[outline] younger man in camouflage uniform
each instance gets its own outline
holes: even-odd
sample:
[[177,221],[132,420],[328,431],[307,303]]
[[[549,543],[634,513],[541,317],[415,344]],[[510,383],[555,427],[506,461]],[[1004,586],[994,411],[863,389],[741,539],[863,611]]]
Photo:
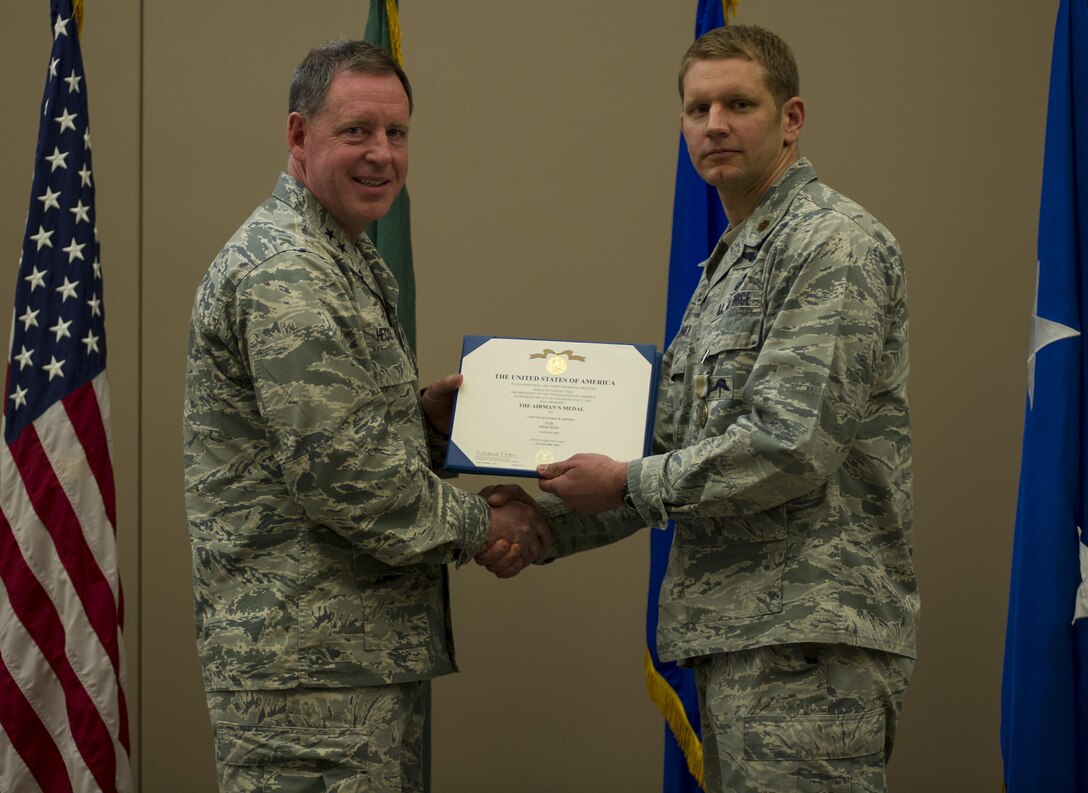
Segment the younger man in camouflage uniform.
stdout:
[[523,503],[490,509],[483,499],[454,488],[433,474],[459,376],[445,378],[418,395],[416,364],[396,317],[397,284],[363,230],[386,212],[405,181],[411,92],[407,77],[383,50],[360,42],[340,41],[311,51],[292,80],[287,135],[291,157],[271,197],[259,207],[221,251],[199,288],[193,312],[184,424],[187,505],[193,555],[197,635],[216,743],[222,791],[421,791],[421,743],[428,680],[455,670],[445,563],[464,563],[490,545],[508,575],[534,559],[547,544],[546,528]]
[[[903,266],[896,240],[863,208],[822,184],[796,147],[805,114],[792,52],[777,36],[760,28],[735,26],[710,32],[691,45],[681,66],[682,129],[694,167],[719,192],[730,226],[709,259],[676,338],[664,357],[652,456],[627,463],[596,455],[580,455],[540,468],[541,488],[563,499],[544,498],[539,507],[552,524],[560,557],[675,519],[675,537],[660,600],[658,653],[694,666],[700,701],[707,791],[882,791],[902,697],[912,670],[919,602],[911,558],[910,424],[906,399],[907,317]],[[510,489],[492,502],[520,496]]]

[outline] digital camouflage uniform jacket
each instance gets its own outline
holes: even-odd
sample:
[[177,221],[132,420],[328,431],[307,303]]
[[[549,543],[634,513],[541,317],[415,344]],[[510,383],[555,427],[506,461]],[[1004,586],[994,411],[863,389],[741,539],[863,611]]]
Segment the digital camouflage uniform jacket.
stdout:
[[660,527],[675,519],[675,535],[659,604],[658,652],[666,661],[792,642],[840,643],[915,656],[919,598],[912,564],[910,423],[907,402],[907,310],[903,264],[892,235],[861,207],[819,182],[809,161],[801,158],[770,189],[729,246],[720,241],[689,304],[679,332],[663,358],[652,456],[630,462],[627,483],[635,506],[596,516],[576,516],[551,497],[541,503],[556,533],[554,553],[559,556],[610,542],[646,525]]
[[197,638],[207,690],[359,686],[427,678],[454,671],[445,562],[465,562],[483,547],[491,518],[483,500],[443,482],[431,471],[441,444],[428,433],[419,402],[416,365],[395,315],[397,283],[365,236],[354,242],[303,185],[283,173],[272,197],[257,209],[219,253],[197,291],[192,320],[184,422],[186,494],[193,558]]

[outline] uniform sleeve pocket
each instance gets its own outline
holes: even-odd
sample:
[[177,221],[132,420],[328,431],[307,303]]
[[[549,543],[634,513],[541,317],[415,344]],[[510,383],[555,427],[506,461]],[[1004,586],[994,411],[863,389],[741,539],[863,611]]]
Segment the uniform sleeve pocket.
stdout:
[[372,373],[379,387],[384,388],[407,384],[415,382],[416,376],[415,370],[404,351],[396,343],[386,343],[372,346],[369,351],[373,366]]

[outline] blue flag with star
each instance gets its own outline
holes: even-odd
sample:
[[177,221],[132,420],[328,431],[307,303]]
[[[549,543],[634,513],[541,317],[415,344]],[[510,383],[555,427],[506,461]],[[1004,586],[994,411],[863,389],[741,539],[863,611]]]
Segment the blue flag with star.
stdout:
[[1088,793],[1088,583],[1088,553],[1084,533],[1088,502],[1088,400],[1088,353],[1083,334],[1088,303],[1088,0],[1061,0],[1054,41],[1045,147],[1038,248],[1038,266],[1020,480],[1015,530],[1001,701],[1001,744],[1007,793]]
[[[665,717],[668,725],[665,736],[663,789],[665,793],[690,793],[701,789],[702,765],[699,712],[693,672],[672,662],[663,662],[657,655],[658,597],[667,566],[674,531],[671,522],[667,530],[650,532],[650,569],[647,610],[647,682],[650,696]],[[678,154],[669,270],[665,344],[669,345],[678,330],[687,305],[703,271],[700,266],[708,257],[727,224],[717,191],[702,180],[693,167],[681,136]],[[699,0],[696,13],[695,38],[725,24],[722,0]]]

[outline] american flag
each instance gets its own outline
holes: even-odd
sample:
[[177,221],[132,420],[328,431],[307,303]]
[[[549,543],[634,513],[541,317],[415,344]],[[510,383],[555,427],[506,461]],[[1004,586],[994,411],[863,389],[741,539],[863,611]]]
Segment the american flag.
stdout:
[[110,451],[102,281],[96,225],[86,85],[72,0],[51,0],[53,42],[42,106],[31,197],[16,289],[0,451],[0,792],[130,791],[128,722],[123,685],[122,601],[115,541],[115,500]]

